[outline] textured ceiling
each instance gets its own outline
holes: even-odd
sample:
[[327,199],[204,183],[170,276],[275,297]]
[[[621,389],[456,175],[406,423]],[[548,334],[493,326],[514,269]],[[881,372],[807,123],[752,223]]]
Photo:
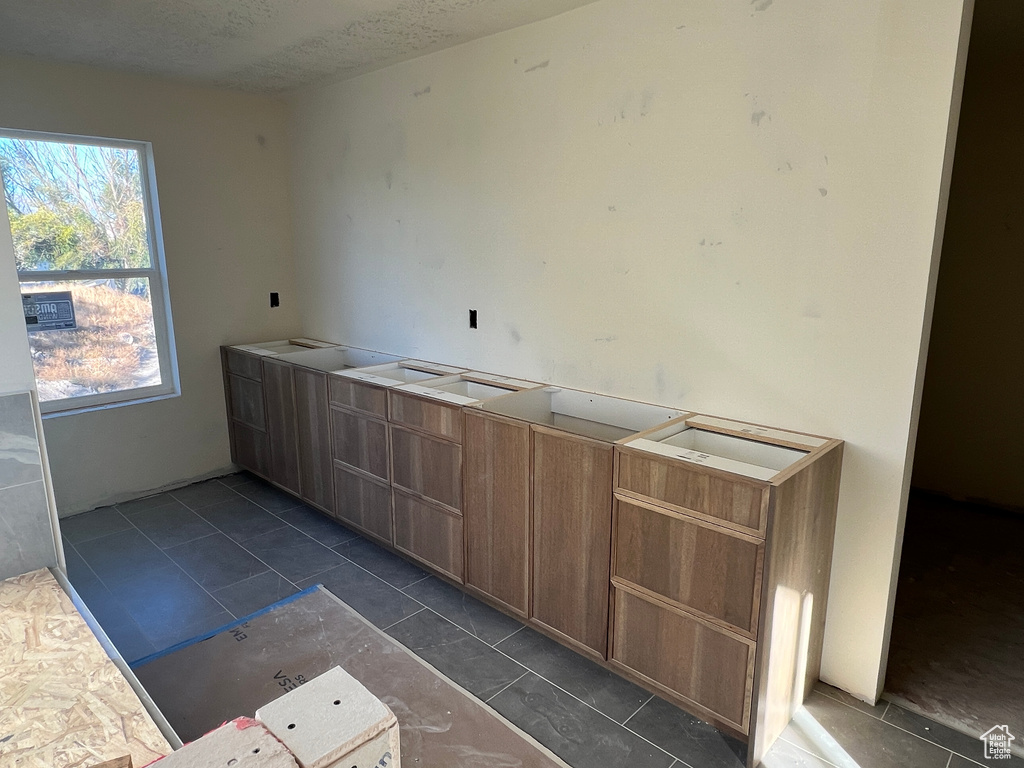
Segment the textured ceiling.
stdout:
[[0,0],[0,52],[155,74],[253,91],[279,92],[310,83],[360,74],[399,61],[545,18],[588,4],[591,0]]

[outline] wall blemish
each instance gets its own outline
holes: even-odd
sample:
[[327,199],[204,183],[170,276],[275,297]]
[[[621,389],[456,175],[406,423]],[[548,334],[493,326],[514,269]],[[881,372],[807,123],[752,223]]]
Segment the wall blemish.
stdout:
[[417,98],[421,96],[426,95],[431,93],[431,86],[429,85],[421,90],[413,92],[413,97]]
[[527,68],[524,72],[529,73],[533,72],[537,70],[544,69],[548,67],[550,63],[550,60],[544,60],[544,61],[531,67]]

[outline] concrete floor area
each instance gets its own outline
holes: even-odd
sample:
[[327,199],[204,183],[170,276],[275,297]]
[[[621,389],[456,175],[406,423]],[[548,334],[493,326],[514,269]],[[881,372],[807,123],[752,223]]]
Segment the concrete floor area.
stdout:
[[[577,768],[742,768],[745,747],[696,718],[485,605],[252,476],[241,473],[61,520],[71,581],[124,657],[131,662],[237,619],[318,582],[369,620]],[[764,761],[767,768],[965,768],[984,763],[980,742],[885,701],[873,707],[821,684]],[[1020,768],[1024,760],[999,763]]]

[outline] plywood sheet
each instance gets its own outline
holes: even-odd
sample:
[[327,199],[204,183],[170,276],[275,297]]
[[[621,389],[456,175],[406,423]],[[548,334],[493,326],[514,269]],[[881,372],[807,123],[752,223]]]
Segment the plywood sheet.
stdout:
[[135,766],[144,766],[172,750],[132,689],[108,656],[66,594],[48,571],[40,570],[0,582],[0,763],[6,768],[71,768],[90,766],[130,754]]

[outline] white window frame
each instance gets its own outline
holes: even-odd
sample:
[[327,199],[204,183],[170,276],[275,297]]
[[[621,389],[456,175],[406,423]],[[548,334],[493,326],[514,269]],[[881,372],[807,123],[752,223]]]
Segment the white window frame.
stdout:
[[[19,284],[49,281],[77,281],[126,278],[148,278],[161,383],[157,385],[39,402],[40,410],[45,418],[147,402],[180,396],[180,385],[168,287],[154,163],[151,142],[115,139],[36,131],[0,128],[0,137],[33,141],[45,141],[135,150],[139,155],[139,169],[146,221],[150,261],[149,268],[39,271],[18,271]],[[9,230],[4,236],[12,236]]]

